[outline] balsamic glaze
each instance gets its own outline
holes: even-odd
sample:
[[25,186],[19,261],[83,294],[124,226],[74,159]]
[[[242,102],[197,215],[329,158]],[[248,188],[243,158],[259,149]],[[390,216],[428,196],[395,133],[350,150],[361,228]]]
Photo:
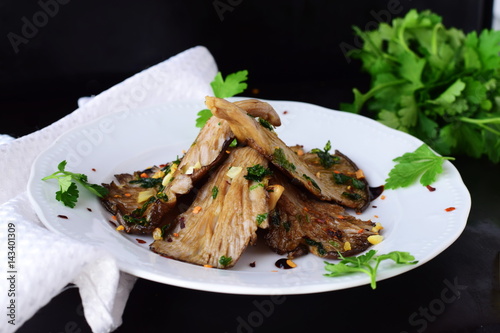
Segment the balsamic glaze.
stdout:
[[275,266],[281,269],[289,269],[294,268],[287,263],[288,259],[284,258],[280,258],[282,259],[278,259],[275,263]]
[[382,194],[384,190],[384,185],[381,185],[377,187],[369,187],[370,196],[371,200],[374,200]]

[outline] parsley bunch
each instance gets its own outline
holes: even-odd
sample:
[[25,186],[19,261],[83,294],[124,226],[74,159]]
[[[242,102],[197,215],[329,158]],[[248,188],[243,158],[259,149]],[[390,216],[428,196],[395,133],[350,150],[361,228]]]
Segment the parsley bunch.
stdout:
[[56,179],[57,178],[60,190],[56,192],[56,200],[60,201],[66,206],[74,209],[79,196],[79,191],[77,186],[77,182],[93,194],[99,197],[104,197],[108,194],[108,190],[104,187],[96,184],[92,184],[88,182],[88,178],[85,174],[69,172],[65,170],[67,162],[65,160],[58,164],[58,170],[52,174],[41,179],[43,180]]
[[351,51],[350,56],[361,60],[363,69],[370,74],[371,80],[370,90],[362,94],[357,88],[353,89],[354,97],[353,103],[340,105],[342,110],[358,113],[365,108],[370,112],[374,113],[373,117],[388,126],[411,134],[421,139],[439,153],[445,155],[465,154],[475,158],[486,156],[495,163],[500,162],[500,31],[486,30],[465,34],[462,30],[444,27],[440,16],[429,11],[418,12],[412,9],[402,18],[396,18],[390,24],[381,23],[378,29],[371,31],[361,31],[358,27],[354,27],[354,32],[364,41],[361,49]]
[[[232,97],[244,91],[247,87],[247,83],[245,83],[248,77],[248,70],[243,70],[228,75],[225,79],[222,76],[221,72],[218,72],[213,81],[210,83],[215,97],[221,98],[225,98]],[[196,127],[202,128],[208,120],[213,115],[209,109],[204,109],[198,112],[198,117],[196,120]]]

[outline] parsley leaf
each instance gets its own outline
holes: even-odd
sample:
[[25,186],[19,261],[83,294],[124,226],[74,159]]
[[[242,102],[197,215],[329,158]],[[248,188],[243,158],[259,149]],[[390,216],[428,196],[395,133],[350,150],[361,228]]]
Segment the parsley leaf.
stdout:
[[372,289],[376,289],[376,276],[379,265],[382,261],[389,259],[400,265],[410,265],[418,263],[412,255],[407,252],[393,251],[382,255],[376,256],[377,250],[371,250],[362,255],[354,257],[344,257],[340,254],[341,261],[335,264],[331,263],[325,261],[325,268],[329,273],[324,275],[328,277],[336,277],[350,274],[360,272],[367,274],[370,278],[370,284]]
[[[225,79],[222,76],[221,71],[217,73],[214,79],[210,84],[212,88],[215,97],[221,98],[225,98],[232,97],[244,91],[247,87],[247,83],[245,83],[248,77],[248,70],[243,70],[228,75]],[[213,115],[209,109],[203,109],[197,113],[198,116],[196,120],[196,127],[202,128],[208,120]]]
[[362,111],[386,125],[418,137],[442,155],[464,154],[476,158],[485,156],[495,163],[500,162],[500,108],[497,102],[500,96],[500,31],[484,29],[479,34],[475,31],[468,33],[458,29],[445,27],[440,16],[428,10],[419,12],[413,8],[403,17],[398,17],[387,23],[381,23],[377,29],[363,31],[358,27],[354,27],[354,33],[364,42],[360,49],[352,48],[347,55],[361,61],[362,69],[370,75],[370,87],[365,93],[353,87],[353,99],[351,103],[342,103],[340,108],[346,111],[358,113]]
[[215,97],[221,98],[225,98],[232,97],[244,91],[247,87],[247,84],[243,81],[246,81],[248,77],[248,70],[243,70],[228,75],[224,81],[221,72],[218,72],[211,84]]
[[86,175],[85,174],[69,172],[65,170],[67,163],[65,160],[58,164],[58,170],[52,174],[41,179],[43,180],[58,179],[59,191],[56,192],[55,200],[62,202],[66,207],[74,208],[79,197],[79,191],[76,184],[77,182],[93,194],[101,198],[105,197],[108,193],[108,191],[105,187],[95,184],[89,183]]
[[436,155],[426,144],[423,144],[413,152],[403,154],[403,155],[394,159],[393,161],[398,162],[389,173],[389,178],[386,179],[385,189],[395,189],[401,187],[406,187],[414,183],[420,178],[420,183],[424,186],[430,185],[437,179],[437,175],[443,172],[442,164],[446,160],[455,160],[451,157],[444,157]]

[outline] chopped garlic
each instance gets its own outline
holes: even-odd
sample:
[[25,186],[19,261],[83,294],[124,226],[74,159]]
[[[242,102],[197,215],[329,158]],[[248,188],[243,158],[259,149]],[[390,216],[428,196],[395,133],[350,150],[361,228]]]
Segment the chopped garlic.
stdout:
[[365,176],[362,170],[360,169],[358,169],[355,173],[355,175],[357,179],[361,179],[365,178]]
[[163,240],[162,231],[160,228],[155,228],[152,234],[154,240]]
[[269,210],[273,210],[275,207],[277,202],[280,198],[285,189],[282,185],[275,184],[277,185],[272,185],[268,187],[267,188],[269,196],[268,204],[269,208]]
[[178,166],[179,165],[175,163],[171,165],[170,172],[163,178],[162,183],[163,186],[167,186],[169,182],[173,179],[173,175],[176,170],[177,170]]
[[372,235],[367,238],[368,242],[369,242],[374,245],[379,244],[384,238],[383,236],[379,235]]
[[230,167],[227,173],[226,174],[229,178],[233,178],[237,176],[242,170],[242,167]]
[[345,242],[344,245],[344,250],[347,251],[351,250],[351,246],[350,242]]
[[144,191],[139,192],[137,199],[137,202],[140,203],[144,202],[150,198],[150,197],[155,195],[156,193],[157,192],[153,189],[151,188]]
[[153,174],[151,178],[163,178],[165,176],[165,172],[163,170],[159,170],[154,173],[156,174]]
[[184,173],[188,175],[193,174],[193,173],[195,169],[200,169],[201,167],[201,163],[198,161],[194,166],[190,166]]
[[380,222],[376,222],[375,226],[371,229],[372,232],[377,233],[381,230],[384,229]]

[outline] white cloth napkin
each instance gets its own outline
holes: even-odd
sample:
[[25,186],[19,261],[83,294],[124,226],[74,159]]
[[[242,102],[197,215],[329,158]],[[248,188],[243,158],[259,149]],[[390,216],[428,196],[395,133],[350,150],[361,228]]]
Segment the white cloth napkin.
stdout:
[[130,291],[133,287],[136,278],[120,271],[113,257],[104,250],[52,232],[45,228],[32,209],[25,193],[31,166],[35,158],[63,133],[79,125],[90,121],[105,114],[160,104],[168,101],[193,98],[202,99],[212,92],[210,83],[217,72],[217,66],[210,52],[202,46],[197,46],[143,71],[85,102],[75,111],[46,128],[15,140],[3,136],[0,145],[0,168],[3,174],[0,178],[0,245],[2,257],[2,274],[0,285],[0,296],[2,307],[11,306],[7,313],[14,313],[0,321],[0,332],[12,333],[71,282],[78,286],[84,308],[85,318],[94,332],[109,332],[121,325],[121,317]]

